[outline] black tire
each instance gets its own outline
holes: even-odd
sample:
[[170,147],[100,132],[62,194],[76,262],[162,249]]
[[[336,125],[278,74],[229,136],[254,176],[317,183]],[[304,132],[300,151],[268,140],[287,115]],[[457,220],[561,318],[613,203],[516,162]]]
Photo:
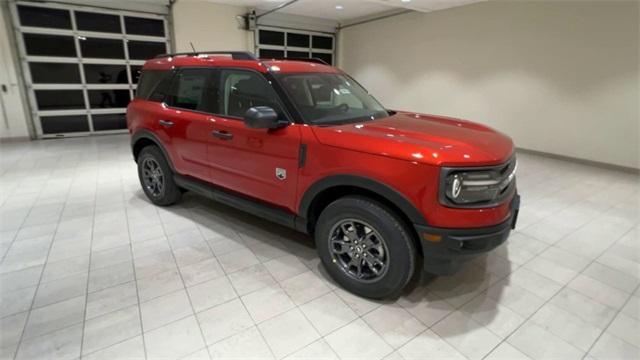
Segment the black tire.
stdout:
[[[336,282],[349,291],[364,297],[376,299],[384,299],[397,297],[412,277],[416,266],[416,250],[412,236],[406,225],[394,212],[384,205],[371,199],[361,196],[347,196],[334,201],[323,210],[316,224],[315,237],[318,253],[326,269]],[[365,228],[372,229],[368,234],[375,231],[374,238],[379,234],[387,256],[385,266],[374,272],[369,270],[370,279],[360,278],[344,259],[354,257],[346,254],[336,254],[333,250],[338,242],[340,249],[345,243],[352,244],[355,240],[348,237],[342,225],[346,224],[350,236],[354,236],[352,231],[363,224]],[[364,254],[360,252],[360,262],[364,265]],[[356,237],[364,233],[356,231]],[[363,269],[362,276],[368,275]],[[363,243],[363,235],[359,243]],[[370,252],[368,259],[372,260]],[[353,245],[348,248],[353,249]]]
[[[142,149],[139,154],[137,159],[139,179],[144,192],[151,202],[160,206],[169,206],[179,201],[182,195],[182,191],[175,183],[173,177],[173,173],[160,149],[156,146],[151,145]],[[156,169],[158,176],[162,178],[162,186],[160,190],[155,186],[150,185],[150,181],[145,179],[145,166],[153,163],[157,165]]]

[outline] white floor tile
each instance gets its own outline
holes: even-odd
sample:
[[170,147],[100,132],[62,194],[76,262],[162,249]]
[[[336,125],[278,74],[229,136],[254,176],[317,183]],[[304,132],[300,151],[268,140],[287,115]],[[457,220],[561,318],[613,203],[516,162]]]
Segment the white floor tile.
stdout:
[[144,336],[147,356],[149,359],[178,358],[188,355],[205,346],[198,323],[193,315],[191,316],[174,322],[157,329],[150,331],[145,331]]
[[225,339],[209,347],[210,354],[212,359],[253,359],[258,360],[275,359],[268,346],[264,341],[259,331],[254,326],[238,334]]
[[438,323],[434,325],[431,329],[443,339],[453,346],[460,352],[469,358],[474,359],[481,359],[500,343],[502,339],[477,322],[467,315],[460,311],[456,311],[448,316]]
[[254,322],[242,303],[238,298],[234,300],[224,303],[199,313],[196,315],[204,336],[205,342],[209,345],[213,344],[225,338],[235,335],[240,332],[253,326]]
[[32,310],[22,338],[26,339],[46,334],[76,324],[83,322],[85,307],[85,295],[56,303]]
[[394,350],[362,320],[358,319],[324,337],[327,342],[338,355],[339,357],[344,358],[373,359],[380,359],[392,352]]
[[325,335],[343,326],[357,318],[357,314],[338,296],[331,292],[301,306],[300,308],[318,331],[321,335]]
[[427,329],[423,324],[411,315],[403,308],[397,305],[384,305],[363,316],[363,320],[390,345],[395,349],[401,346],[417,335]]
[[129,339],[106,348],[84,356],[82,358],[86,360],[109,360],[121,358],[125,358],[128,360],[140,360],[145,359],[145,353],[142,336],[136,336],[136,337]]
[[305,317],[299,309],[293,309],[289,311],[272,318],[258,325],[259,329],[276,358],[282,358],[308,345],[321,337],[311,324]]
[[607,332],[637,347],[640,347],[640,321],[634,318],[627,316],[623,314],[618,314],[614,320],[607,329]]
[[187,290],[195,311],[199,312],[225,302],[233,299],[237,297],[236,293],[228,278],[226,277],[221,277],[198,284],[188,288]]
[[292,309],[295,305],[281,288],[277,286],[270,286],[241,297],[241,299],[252,317],[254,321],[258,323],[278,315],[288,310]]
[[281,286],[294,302],[298,305],[308,302],[331,291],[324,280],[314,273],[310,271],[306,271],[298,275],[290,278],[281,282]]
[[143,328],[145,332],[158,328],[176,320],[192,315],[193,311],[186,290],[178,290],[178,291],[161,296],[140,304]]
[[38,337],[23,341],[20,346],[17,353],[16,358],[21,360],[46,359],[77,359],[80,355],[81,340],[82,328],[82,324],[72,326]]
[[534,359],[558,358],[561,359],[581,359],[584,354],[583,352],[539,326],[531,322],[526,322],[511,336],[506,340],[513,346],[526,355]]
[[466,359],[466,357],[432,331],[430,330],[425,331],[400,348],[397,352],[406,360],[418,360],[425,359],[425,356],[429,356],[438,359]]
[[85,321],[83,344],[83,354],[88,354],[115,344],[140,334],[141,330],[139,311],[137,306],[131,306],[131,307],[120,310]]

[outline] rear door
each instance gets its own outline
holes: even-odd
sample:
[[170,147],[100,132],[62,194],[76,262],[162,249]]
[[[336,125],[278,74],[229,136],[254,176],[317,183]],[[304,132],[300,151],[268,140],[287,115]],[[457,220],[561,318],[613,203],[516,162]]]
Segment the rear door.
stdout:
[[208,145],[211,137],[212,121],[211,112],[217,112],[218,95],[217,90],[219,71],[212,68],[182,68],[175,74],[170,88],[165,98],[166,107],[161,115],[157,118],[159,131],[166,133],[169,140],[170,151],[173,155],[174,165],[179,173],[210,181],[210,165],[208,159]]
[[283,208],[294,210],[297,181],[298,157],[301,138],[299,125],[294,124],[278,129],[254,129],[246,127],[243,121],[244,114],[252,106],[268,106],[273,108],[284,118],[281,104],[274,90],[262,74],[254,71],[238,69],[223,69],[220,76],[220,99],[218,115],[214,116],[211,142],[209,148],[209,159],[212,168],[211,173],[213,182],[224,187]]

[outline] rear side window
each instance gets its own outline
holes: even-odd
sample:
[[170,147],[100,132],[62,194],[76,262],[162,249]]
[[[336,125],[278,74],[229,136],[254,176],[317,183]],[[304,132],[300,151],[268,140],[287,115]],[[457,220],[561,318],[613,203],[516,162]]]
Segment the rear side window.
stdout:
[[170,106],[183,109],[205,112],[214,114],[219,112],[219,93],[218,88],[219,70],[208,68],[184,68],[175,76],[165,102]]
[[169,85],[171,78],[171,72],[167,70],[144,70],[141,75],[136,92],[136,98],[154,101],[162,101]]

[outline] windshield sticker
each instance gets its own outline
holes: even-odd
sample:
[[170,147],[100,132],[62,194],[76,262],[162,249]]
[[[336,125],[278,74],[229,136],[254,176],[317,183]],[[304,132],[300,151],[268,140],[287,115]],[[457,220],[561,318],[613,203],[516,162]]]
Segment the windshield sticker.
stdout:
[[346,89],[340,89],[340,93],[344,95],[352,93],[349,91],[351,90]]

